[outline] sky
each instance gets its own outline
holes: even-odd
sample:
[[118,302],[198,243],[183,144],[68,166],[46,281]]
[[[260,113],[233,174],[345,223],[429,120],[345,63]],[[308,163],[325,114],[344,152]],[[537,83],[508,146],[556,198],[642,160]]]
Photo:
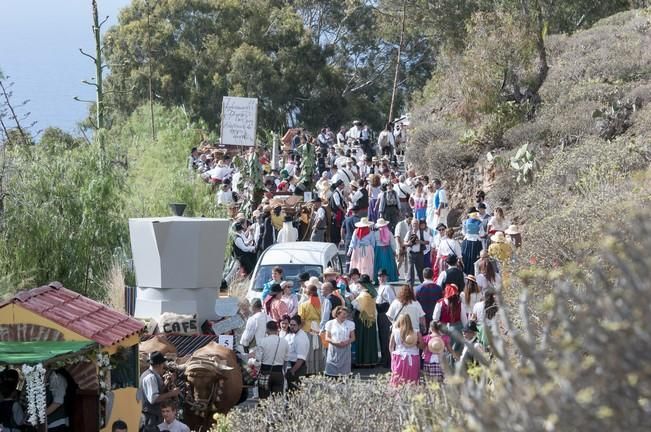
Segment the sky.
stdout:
[[[52,125],[74,133],[78,122],[87,116],[89,104],[75,101],[72,97],[88,100],[94,100],[94,88],[80,83],[94,77],[94,66],[92,61],[79,53],[79,48],[93,55],[94,41],[92,33],[91,0],[0,0],[0,70],[9,78],[6,82],[14,82],[12,103],[18,104],[27,99],[31,101],[22,109],[22,113],[31,112],[26,124],[37,120],[33,133]],[[110,18],[101,29],[105,30],[116,23],[119,10],[129,4],[131,0],[98,0],[100,22],[107,14]]]

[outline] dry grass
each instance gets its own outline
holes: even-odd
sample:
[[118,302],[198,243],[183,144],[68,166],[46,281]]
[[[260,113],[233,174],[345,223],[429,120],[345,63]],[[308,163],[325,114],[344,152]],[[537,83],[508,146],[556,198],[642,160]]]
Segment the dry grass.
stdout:
[[116,310],[121,312],[126,313],[125,296],[125,274],[123,265],[120,259],[114,256],[109,269],[102,284],[106,295],[105,299],[103,303]]
[[492,344],[494,357],[485,367],[473,368],[467,374],[461,369],[453,376],[448,376],[444,391],[437,387],[412,387],[396,390],[390,388],[385,377],[368,380],[353,379],[338,381],[317,377],[305,380],[303,391],[287,400],[281,397],[266,400],[254,409],[233,411],[225,417],[220,417],[213,432],[232,432],[256,430],[292,432],[341,430],[380,431],[531,431],[646,430],[651,421],[651,358],[648,347],[651,342],[651,322],[647,318],[651,301],[651,281],[647,276],[651,263],[651,225],[645,213],[626,222],[636,226],[639,234],[636,240],[624,245],[609,235],[604,237],[606,246],[599,251],[600,261],[587,272],[577,272],[571,269],[539,275],[529,274],[523,281],[524,285],[538,284],[541,278],[553,285],[553,294],[544,299],[543,313],[539,316],[542,333],[536,338],[526,290],[518,301],[515,314],[501,306],[499,318],[507,335],[493,334]]

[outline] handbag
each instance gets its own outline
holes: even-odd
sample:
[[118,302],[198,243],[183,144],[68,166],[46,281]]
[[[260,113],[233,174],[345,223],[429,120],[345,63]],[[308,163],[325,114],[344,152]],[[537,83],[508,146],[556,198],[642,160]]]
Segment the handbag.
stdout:
[[[267,391],[270,389],[270,378],[271,372],[263,372],[261,367],[261,369],[258,375],[258,388]],[[278,335],[278,341],[276,349],[274,355],[272,359],[272,367],[279,347],[280,338]]]

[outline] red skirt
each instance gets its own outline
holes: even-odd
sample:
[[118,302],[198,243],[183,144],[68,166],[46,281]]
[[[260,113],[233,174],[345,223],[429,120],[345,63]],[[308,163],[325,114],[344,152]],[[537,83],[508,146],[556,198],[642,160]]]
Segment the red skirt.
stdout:
[[433,260],[432,264],[433,276],[433,281],[437,281],[440,274],[446,270],[447,270],[448,266],[446,262],[447,258],[447,256],[439,256],[437,255]]

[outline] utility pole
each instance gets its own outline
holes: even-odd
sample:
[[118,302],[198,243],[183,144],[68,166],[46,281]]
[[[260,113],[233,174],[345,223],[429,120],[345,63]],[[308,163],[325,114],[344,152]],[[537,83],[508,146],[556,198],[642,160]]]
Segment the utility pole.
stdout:
[[151,25],[150,21],[151,9],[150,5],[149,0],[145,0],[145,6],[147,9],[147,40],[148,62],[148,82],[149,102],[151,125],[152,138],[155,142],[156,138],[155,121],[154,117],[153,100],[152,77],[152,66],[153,58],[151,48]]
[[401,59],[401,53],[403,48],[405,28],[406,12],[407,0],[403,0],[402,14],[401,25],[401,29],[398,49],[396,61],[394,78],[391,99],[389,112],[387,124],[393,121],[393,117],[395,101],[397,90],[397,86],[399,74]]

